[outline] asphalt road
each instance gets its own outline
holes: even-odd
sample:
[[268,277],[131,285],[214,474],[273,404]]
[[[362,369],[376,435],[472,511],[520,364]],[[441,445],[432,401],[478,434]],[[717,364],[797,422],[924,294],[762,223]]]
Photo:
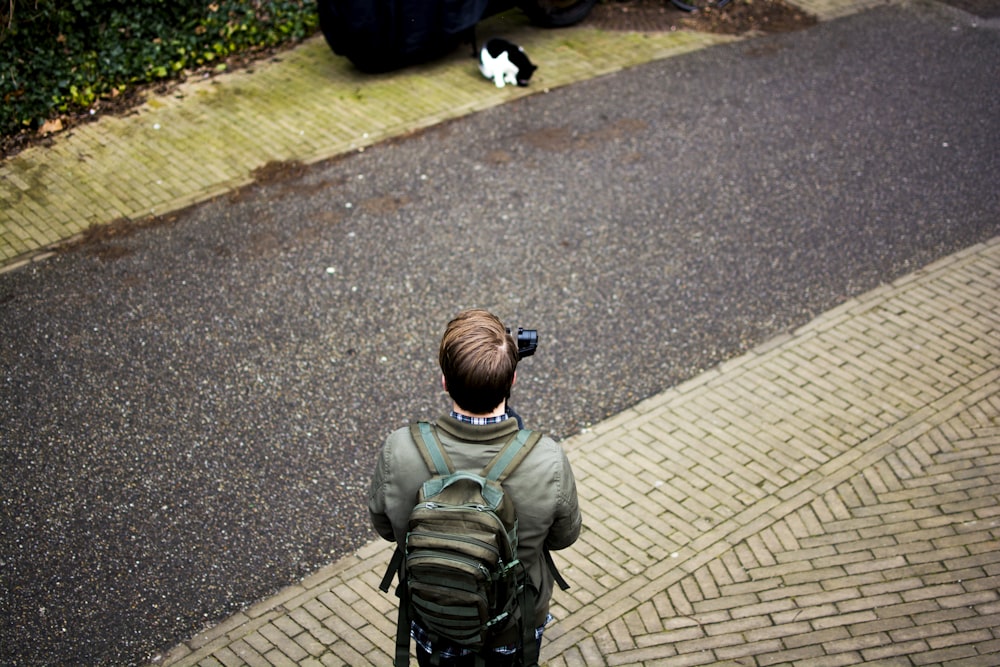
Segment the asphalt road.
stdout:
[[913,6],[880,9],[794,34],[762,37],[675,58],[529,98],[304,170],[294,170],[170,217],[164,224],[100,242],[0,277],[0,454],[4,479],[0,515],[0,664],[135,664],[370,540],[364,494],[376,449],[390,429],[446,409],[435,364],[436,342],[448,318],[463,306],[486,306],[516,325],[540,329],[540,351],[523,364],[513,403],[531,425],[564,437],[809,320],[842,301],[1000,232],[1000,32],[963,15],[920,1]]

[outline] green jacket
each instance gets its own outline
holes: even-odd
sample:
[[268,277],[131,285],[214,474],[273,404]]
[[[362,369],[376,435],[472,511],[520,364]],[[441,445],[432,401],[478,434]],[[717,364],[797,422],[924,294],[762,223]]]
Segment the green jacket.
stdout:
[[[537,587],[536,622],[540,626],[547,616],[554,581],[544,561],[543,548],[558,550],[570,546],[579,536],[582,521],[572,469],[560,445],[550,438],[544,436],[503,484],[506,495],[513,499],[518,517],[518,557],[526,566],[532,583]],[[409,427],[391,433],[381,451],[370,486],[369,509],[373,526],[381,536],[402,546],[405,542],[409,515],[415,503],[418,489],[432,476],[413,440]],[[517,422],[511,418],[495,425],[479,426],[466,424],[446,415],[436,421],[438,436],[457,469],[479,472],[517,430]]]

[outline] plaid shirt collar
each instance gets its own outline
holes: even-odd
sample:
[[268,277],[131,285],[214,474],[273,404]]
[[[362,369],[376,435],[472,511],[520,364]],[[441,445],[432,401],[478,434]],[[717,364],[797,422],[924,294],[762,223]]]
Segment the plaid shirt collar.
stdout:
[[451,413],[451,417],[461,422],[472,425],[481,426],[491,425],[501,423],[510,417],[507,413],[492,417],[474,417],[461,414],[453,410]]

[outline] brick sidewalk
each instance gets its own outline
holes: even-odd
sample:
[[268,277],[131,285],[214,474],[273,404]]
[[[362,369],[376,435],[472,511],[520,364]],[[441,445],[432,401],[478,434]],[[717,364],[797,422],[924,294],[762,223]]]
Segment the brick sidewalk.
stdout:
[[[577,472],[586,529],[577,545],[555,556],[574,588],[557,594],[541,657],[551,667],[582,665],[1000,665],[1000,237],[957,254],[829,312],[803,328],[632,408],[563,443]],[[157,662],[170,666],[390,665],[394,640],[395,598],[376,589],[392,545],[377,541],[180,646]]]

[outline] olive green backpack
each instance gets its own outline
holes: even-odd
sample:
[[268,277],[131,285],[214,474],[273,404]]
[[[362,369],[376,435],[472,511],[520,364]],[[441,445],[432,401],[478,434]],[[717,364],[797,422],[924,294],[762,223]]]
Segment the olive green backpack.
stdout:
[[[441,642],[465,648],[478,655],[477,664],[485,664],[485,652],[499,633],[517,625],[525,665],[537,665],[539,647],[535,638],[534,615],[536,592],[527,577],[525,566],[517,558],[517,519],[512,500],[504,494],[502,483],[538,442],[540,434],[520,429],[480,473],[456,470],[429,422],[411,424],[412,435],[433,476],[422,487],[410,516],[405,549],[397,549],[380,586],[386,592],[396,571],[400,572],[396,667],[408,665],[411,619],[427,632],[433,646]],[[555,571],[560,587],[569,587]],[[554,572],[554,564],[546,551],[547,562]]]

